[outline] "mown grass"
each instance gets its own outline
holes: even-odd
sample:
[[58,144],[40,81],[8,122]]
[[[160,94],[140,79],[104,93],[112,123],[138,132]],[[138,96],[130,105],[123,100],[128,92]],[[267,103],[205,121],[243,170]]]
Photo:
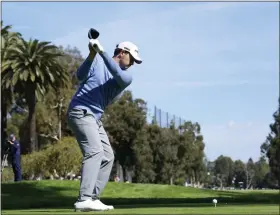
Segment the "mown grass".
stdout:
[[[161,207],[145,208],[137,207],[137,205],[132,208],[118,208],[113,211],[103,212],[93,212],[77,213],[80,214],[139,214],[201,214],[234,214],[238,215],[245,214],[260,214],[258,215],[265,214],[279,214],[279,205],[223,205],[216,207],[218,208],[208,206],[206,207],[186,205],[183,207]],[[3,214],[16,215],[16,214],[29,215],[48,215],[52,214],[61,215],[71,215],[78,214],[69,209],[34,209],[32,210],[11,210],[3,211]]]
[[[107,186],[100,199],[105,203],[114,205],[116,210],[109,212],[104,212],[110,214],[198,214],[279,214],[279,191],[218,191],[177,186],[163,185],[141,184],[137,184],[115,183],[111,182]],[[5,214],[72,214],[73,204],[76,200],[78,193],[79,185],[79,181],[55,181],[27,181],[19,183],[2,183],[2,188],[1,192],[2,198],[2,209]],[[213,207],[212,200],[215,197],[218,201],[218,208]]]

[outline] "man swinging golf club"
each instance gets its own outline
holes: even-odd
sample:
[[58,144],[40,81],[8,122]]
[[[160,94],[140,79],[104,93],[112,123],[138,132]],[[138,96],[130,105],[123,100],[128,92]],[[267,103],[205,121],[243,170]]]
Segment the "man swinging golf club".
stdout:
[[114,155],[107,135],[100,120],[106,106],[112,103],[115,99],[119,97],[123,90],[131,84],[132,80],[132,76],[126,70],[134,64],[134,62],[141,65],[142,61],[139,56],[137,46],[130,42],[123,42],[117,45],[113,57],[109,57],[97,39],[89,39],[89,55],[77,70],[76,76],[80,82],[80,86],[70,102],[67,113],[68,120],[68,124],[75,135],[81,149],[83,156],[81,176],[80,189],[78,199],[74,205],[75,211],[101,211],[114,209],[114,207],[103,204],[98,198],[104,189],[109,179],[114,160]]

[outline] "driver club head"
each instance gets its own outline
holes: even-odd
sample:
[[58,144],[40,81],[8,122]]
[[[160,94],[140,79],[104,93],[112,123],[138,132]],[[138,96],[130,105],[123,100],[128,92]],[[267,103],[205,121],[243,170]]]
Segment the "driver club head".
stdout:
[[96,29],[92,28],[90,28],[88,34],[88,38],[91,39],[97,39],[99,37],[99,33]]

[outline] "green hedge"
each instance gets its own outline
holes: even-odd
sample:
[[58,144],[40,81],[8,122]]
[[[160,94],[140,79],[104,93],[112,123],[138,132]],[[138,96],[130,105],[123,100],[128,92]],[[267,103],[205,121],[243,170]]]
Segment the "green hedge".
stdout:
[[13,169],[9,167],[5,167],[2,173],[1,174],[1,181],[4,182],[14,181],[14,176]]
[[21,162],[23,178],[28,179],[33,176],[37,177],[42,175],[43,179],[50,177],[51,173],[53,175],[55,169],[59,176],[66,177],[67,173],[71,172],[71,171],[75,174],[79,174],[82,159],[82,155],[80,149],[76,140],[72,137],[65,137],[56,143],[51,145],[51,144],[47,145],[43,150],[22,156],[22,164]]

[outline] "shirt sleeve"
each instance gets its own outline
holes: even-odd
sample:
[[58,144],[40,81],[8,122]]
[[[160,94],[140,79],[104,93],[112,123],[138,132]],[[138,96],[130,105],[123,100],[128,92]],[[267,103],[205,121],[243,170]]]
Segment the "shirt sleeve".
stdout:
[[119,85],[123,88],[125,88],[130,85],[132,81],[132,77],[131,74],[126,71],[123,71],[115,61],[110,57],[108,55],[106,52],[104,52],[99,55],[103,58],[105,64],[109,71],[116,80]]
[[80,82],[84,81],[88,76],[94,69],[94,67],[97,61],[97,56],[95,56],[94,60],[91,60],[87,58],[85,60],[80,66],[77,71],[76,74],[77,77]]

